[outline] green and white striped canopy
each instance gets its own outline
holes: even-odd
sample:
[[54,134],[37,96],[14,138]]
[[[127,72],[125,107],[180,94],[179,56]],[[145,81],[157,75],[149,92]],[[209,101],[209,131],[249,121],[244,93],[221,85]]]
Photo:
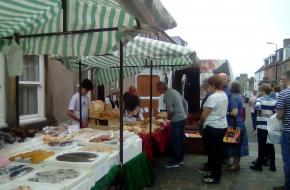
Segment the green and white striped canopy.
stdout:
[[53,18],[61,9],[61,1],[57,0],[0,0],[0,37],[12,36],[16,33],[21,33],[29,29],[32,25],[37,26],[41,26],[49,20]]
[[[105,32],[101,32],[56,36],[29,38],[21,40],[21,44],[24,48],[25,54],[52,54],[66,56],[80,56],[101,55],[111,51],[111,49],[119,44],[119,31],[107,31]],[[67,31],[87,30],[89,29],[104,28],[123,27],[134,28],[136,25],[135,18],[124,11],[116,1],[112,0],[105,0],[101,1],[93,0],[69,0],[67,3]],[[63,31],[63,11],[61,11],[56,16],[44,25],[40,27],[34,27],[25,33],[30,35],[30,33],[37,34],[53,32],[59,32]]]
[[[134,39],[134,40],[125,45],[123,49],[124,61],[124,77],[129,77],[134,75],[138,73],[142,70],[144,66],[149,66],[151,61],[155,69],[163,70],[166,71],[171,70],[173,66],[177,69],[193,66],[198,64],[199,62],[195,52],[188,48],[169,43],[159,41],[141,37],[137,36]],[[82,69],[88,69],[97,68],[96,75],[96,84],[105,84],[109,82],[114,81],[119,79],[119,66],[120,62],[119,55],[119,51],[115,51],[113,55],[97,56],[86,57],[80,60],[74,60],[69,63],[69,67],[73,69],[78,69],[78,65],[81,60]]]
[[[141,26],[156,31],[161,31],[175,27],[176,25],[175,21],[163,6],[159,0],[155,0],[141,1],[137,3],[133,0],[122,1],[120,0],[67,0],[67,31],[71,31],[92,29],[120,27],[125,28],[135,28],[137,25],[135,18],[139,19]],[[0,11],[0,37],[11,36],[16,33],[22,35],[35,34],[39,34],[63,31],[63,12],[61,6],[61,0],[1,0]],[[24,50],[24,54],[31,55],[48,54],[52,54],[64,56],[82,56],[103,55],[116,48],[119,44],[120,35],[119,31],[109,31],[94,33],[78,34],[62,36],[56,36],[29,38],[21,39],[20,44]],[[11,43],[10,41],[6,42],[1,41],[0,47]]]

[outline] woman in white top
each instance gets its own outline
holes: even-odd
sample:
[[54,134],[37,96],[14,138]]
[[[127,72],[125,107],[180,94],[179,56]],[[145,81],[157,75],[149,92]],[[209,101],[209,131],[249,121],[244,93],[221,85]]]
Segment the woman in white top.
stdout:
[[208,98],[204,104],[202,113],[201,117],[201,121],[203,124],[205,139],[208,145],[208,150],[209,168],[211,171],[211,175],[204,176],[203,182],[210,184],[218,184],[220,180],[221,176],[221,172],[223,151],[223,138],[226,132],[228,127],[226,117],[228,104],[228,100],[227,96],[222,89],[222,83],[223,85],[222,79],[218,76],[213,76],[208,79],[209,88],[210,87],[214,93],[210,96]]

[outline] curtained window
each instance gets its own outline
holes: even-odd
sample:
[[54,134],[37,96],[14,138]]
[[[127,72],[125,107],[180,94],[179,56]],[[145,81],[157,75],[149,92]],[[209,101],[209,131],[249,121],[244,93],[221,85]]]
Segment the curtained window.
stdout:
[[19,102],[20,120],[28,123],[32,122],[36,119],[44,119],[44,65],[43,56],[28,55],[30,56],[24,56],[24,64],[22,76],[20,76],[19,83]]

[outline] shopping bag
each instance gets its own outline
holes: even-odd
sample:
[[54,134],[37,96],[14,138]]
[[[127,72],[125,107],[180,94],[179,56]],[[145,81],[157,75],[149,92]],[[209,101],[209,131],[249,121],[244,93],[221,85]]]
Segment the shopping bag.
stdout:
[[240,143],[241,139],[241,129],[238,127],[228,127],[227,131],[223,139],[224,144],[225,143],[236,144]]
[[275,114],[271,116],[267,121],[267,128],[268,132],[267,143],[270,144],[278,144],[280,143],[281,131],[281,121],[278,120],[276,116],[278,114]]

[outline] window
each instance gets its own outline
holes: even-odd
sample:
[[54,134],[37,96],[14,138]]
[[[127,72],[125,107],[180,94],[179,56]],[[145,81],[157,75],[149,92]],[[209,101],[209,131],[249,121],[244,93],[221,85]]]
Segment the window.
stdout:
[[5,64],[4,56],[1,52],[0,55],[0,127],[2,127],[6,126],[5,121],[6,123],[5,112],[5,81],[5,72],[4,74]]
[[45,120],[45,113],[44,109],[45,104],[44,83],[44,60],[43,56],[36,56],[24,56],[24,64],[22,76],[20,76],[19,83],[19,101],[20,123],[23,124],[37,122]]

